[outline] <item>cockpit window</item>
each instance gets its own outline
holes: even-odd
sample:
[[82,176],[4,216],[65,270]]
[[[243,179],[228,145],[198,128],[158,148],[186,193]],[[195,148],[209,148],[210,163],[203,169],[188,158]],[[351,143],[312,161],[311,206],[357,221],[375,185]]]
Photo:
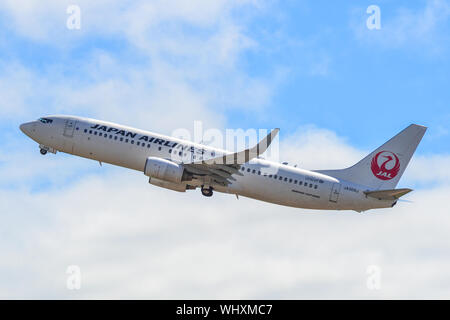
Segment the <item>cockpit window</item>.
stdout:
[[46,124],[52,123],[53,121],[52,119],[44,118],[39,118],[39,121]]

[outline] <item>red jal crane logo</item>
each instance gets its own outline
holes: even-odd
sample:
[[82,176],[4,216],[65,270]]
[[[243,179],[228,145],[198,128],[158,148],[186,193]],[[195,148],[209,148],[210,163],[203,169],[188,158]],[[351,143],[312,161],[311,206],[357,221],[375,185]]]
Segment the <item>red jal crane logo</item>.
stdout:
[[400,169],[400,163],[399,159],[396,154],[388,151],[381,151],[375,155],[375,156],[372,160],[371,165],[371,169],[373,173],[378,179],[383,180],[391,180],[397,176]]

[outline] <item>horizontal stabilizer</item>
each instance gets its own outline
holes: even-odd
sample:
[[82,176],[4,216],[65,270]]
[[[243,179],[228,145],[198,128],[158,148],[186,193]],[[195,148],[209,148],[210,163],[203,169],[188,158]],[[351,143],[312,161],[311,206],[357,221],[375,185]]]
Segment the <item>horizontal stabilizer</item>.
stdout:
[[407,194],[412,191],[414,191],[411,189],[394,189],[390,190],[386,190],[370,191],[364,192],[367,196],[378,199],[379,200],[396,200]]

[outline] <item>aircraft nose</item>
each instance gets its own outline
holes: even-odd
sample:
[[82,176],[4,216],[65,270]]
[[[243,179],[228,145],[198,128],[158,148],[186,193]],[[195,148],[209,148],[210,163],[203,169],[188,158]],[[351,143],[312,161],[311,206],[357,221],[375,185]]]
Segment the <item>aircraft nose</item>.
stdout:
[[28,136],[32,135],[31,134],[32,129],[33,125],[33,122],[26,122],[28,123],[24,123],[20,125],[20,129],[22,132]]

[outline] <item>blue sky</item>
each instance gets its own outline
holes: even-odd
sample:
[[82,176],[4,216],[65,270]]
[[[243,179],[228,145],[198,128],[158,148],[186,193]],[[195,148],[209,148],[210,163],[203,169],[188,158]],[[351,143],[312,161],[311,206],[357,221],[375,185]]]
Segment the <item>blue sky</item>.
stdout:
[[[437,25],[431,33],[439,40],[439,52],[433,52],[434,46],[416,39],[399,46],[381,43],[378,39],[370,40],[370,33],[386,34],[387,30],[364,31],[363,39],[356,36],[355,25],[359,23],[363,29],[367,16],[365,8],[373,2],[350,1],[341,2],[318,1],[307,4],[291,4],[279,10],[283,18],[278,19],[270,16],[266,19],[259,19],[253,26],[252,33],[261,34],[263,30],[274,30],[288,36],[290,41],[276,40],[273,52],[264,53],[256,52],[250,54],[243,64],[256,74],[263,74],[279,65],[288,69],[288,74],[278,89],[268,109],[271,119],[279,121],[283,130],[292,130],[299,125],[313,123],[320,127],[328,128],[349,138],[355,145],[366,148],[412,122],[429,126],[430,130],[421,151],[426,152],[446,152],[450,143],[448,134],[442,134],[443,129],[448,128],[450,120],[449,97],[449,59],[448,22]],[[426,1],[383,1],[378,3],[381,7],[382,25],[396,19],[399,11],[407,9],[415,13],[425,9]],[[326,64],[323,74],[314,74],[311,69],[316,64]],[[265,39],[270,45],[272,39]],[[250,120],[251,116],[240,123]]]
[[[0,297],[74,297],[58,286],[65,281],[53,276],[70,264],[80,264],[94,280],[78,297],[169,297],[181,291],[181,298],[199,297],[199,292],[213,298],[380,297],[396,298],[429,296],[448,297],[448,286],[438,290],[429,283],[441,283],[450,268],[446,243],[450,220],[442,203],[447,200],[450,182],[450,75],[450,0],[380,1],[171,0],[99,1],[5,0],[0,3],[0,126],[0,208],[4,215],[0,234],[7,238],[0,246],[3,257],[0,261]],[[400,184],[419,189],[408,198],[415,202],[377,216],[297,215],[298,211],[244,199],[237,204],[222,194],[209,203],[196,193],[179,197],[167,191],[151,189],[142,173],[138,173],[58,153],[42,158],[35,143],[18,131],[20,123],[53,113],[72,114],[103,119],[167,134],[179,128],[192,129],[194,120],[202,120],[204,128],[281,128],[281,158],[311,169],[339,168],[353,163],[413,122],[430,127]],[[365,266],[379,263],[389,280],[383,292],[367,292],[364,283]],[[78,4],[81,10],[81,30],[69,30],[66,26],[68,4]],[[368,5],[379,5],[381,12],[381,30],[369,30],[366,25]],[[202,249],[211,259],[198,266],[176,258],[193,256]],[[423,272],[417,281],[410,282],[412,274],[404,271],[413,265]],[[117,245],[132,256],[125,262],[113,248]],[[281,254],[275,257],[261,252],[261,243]],[[432,249],[442,253],[431,259],[422,255]],[[133,279],[116,275],[133,274],[137,264],[142,267]],[[47,264],[34,261],[37,253],[47,258]],[[248,279],[242,286],[226,279]],[[139,287],[141,279],[148,280],[148,290]],[[149,247],[155,250],[154,258],[147,255]],[[313,286],[310,296],[301,290]],[[174,274],[185,276],[181,284]],[[143,206],[129,199],[141,199]],[[411,237],[411,230],[422,237]],[[244,263],[227,264],[237,259]]]

